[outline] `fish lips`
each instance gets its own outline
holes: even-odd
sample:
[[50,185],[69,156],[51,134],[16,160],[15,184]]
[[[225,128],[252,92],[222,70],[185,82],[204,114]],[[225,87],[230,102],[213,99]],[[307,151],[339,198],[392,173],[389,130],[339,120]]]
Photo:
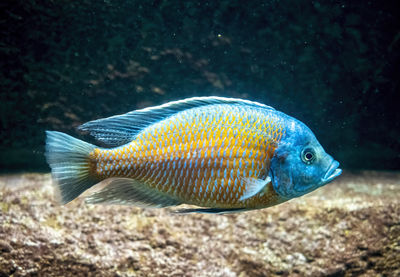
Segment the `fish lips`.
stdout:
[[333,161],[331,165],[329,167],[327,171],[321,181],[322,181],[323,184],[329,183],[330,182],[337,177],[342,174],[342,169],[339,168],[339,162],[335,161]]

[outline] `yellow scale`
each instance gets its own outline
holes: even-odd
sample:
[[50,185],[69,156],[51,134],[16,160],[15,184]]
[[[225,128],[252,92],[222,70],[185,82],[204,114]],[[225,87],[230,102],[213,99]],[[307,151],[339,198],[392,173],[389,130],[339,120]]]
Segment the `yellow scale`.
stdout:
[[130,178],[142,181],[150,187],[177,197],[186,203],[204,206],[224,208],[259,208],[277,204],[281,201],[269,183],[262,192],[248,199],[240,200],[244,192],[243,177],[258,178],[265,175],[269,169],[269,164],[277,144],[285,133],[278,120],[263,118],[258,113],[241,115],[235,114],[235,108],[218,114],[212,114],[205,112],[198,114],[188,113],[184,114],[177,120],[165,120],[152,126],[139,134],[131,143],[112,149],[95,148],[90,154],[90,159],[93,171],[100,180],[112,177],[121,177]]

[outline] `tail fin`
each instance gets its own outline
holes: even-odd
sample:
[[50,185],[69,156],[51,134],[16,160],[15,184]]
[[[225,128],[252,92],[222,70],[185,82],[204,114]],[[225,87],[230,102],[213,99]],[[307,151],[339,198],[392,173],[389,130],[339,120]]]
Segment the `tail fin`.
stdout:
[[99,181],[95,177],[90,175],[90,165],[89,154],[95,147],[95,146],[60,132],[52,131],[46,131],[46,151],[45,153],[46,159],[52,170],[52,176],[57,182],[58,187],[61,193],[61,200],[63,204],[65,204],[73,200],[86,190],[91,187]]

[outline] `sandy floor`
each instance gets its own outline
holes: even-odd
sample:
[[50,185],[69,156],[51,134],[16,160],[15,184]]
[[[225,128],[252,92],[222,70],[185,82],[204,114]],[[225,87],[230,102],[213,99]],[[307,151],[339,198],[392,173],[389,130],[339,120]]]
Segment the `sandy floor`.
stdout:
[[364,172],[344,175],[337,181],[306,196],[269,209],[230,215],[172,215],[169,209],[147,210],[131,207],[117,206],[85,205],[80,199],[65,206],[57,206],[49,174],[35,174],[0,176],[0,276],[152,276],[339,276],[400,276],[400,173]]

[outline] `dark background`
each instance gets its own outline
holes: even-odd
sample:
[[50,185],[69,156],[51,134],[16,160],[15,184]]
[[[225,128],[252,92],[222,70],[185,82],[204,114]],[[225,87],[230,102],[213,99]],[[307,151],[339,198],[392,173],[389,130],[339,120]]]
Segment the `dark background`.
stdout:
[[270,105],[306,123],[315,133],[324,148],[348,169],[400,169],[400,114],[399,110],[400,50],[400,16],[395,1],[301,1],[125,1],[16,0],[0,2],[0,19],[0,170],[4,172],[48,170],[43,154],[45,129],[56,130],[79,136],[74,127],[89,120],[124,113],[135,109],[192,96],[214,95],[236,97],[254,100]]

